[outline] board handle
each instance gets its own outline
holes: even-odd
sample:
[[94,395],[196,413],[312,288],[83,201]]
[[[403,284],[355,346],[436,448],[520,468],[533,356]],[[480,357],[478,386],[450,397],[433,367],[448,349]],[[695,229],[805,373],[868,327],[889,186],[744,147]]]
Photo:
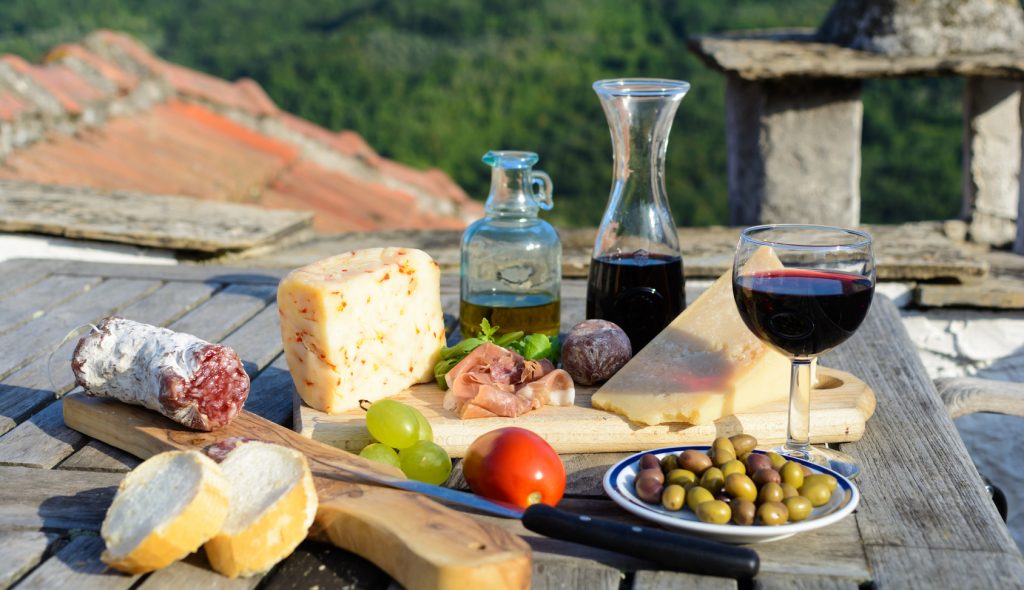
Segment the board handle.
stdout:
[[758,554],[750,549],[657,529],[605,520],[568,512],[543,504],[534,504],[524,511],[522,522],[526,528],[546,536],[587,545],[625,554],[656,563],[667,569],[695,574],[749,580],[758,572],[760,563]]
[[316,480],[321,501],[311,535],[368,559],[389,574],[407,590],[436,589],[464,590],[468,588],[525,589],[530,587],[531,553],[529,545],[518,536],[498,526],[478,520],[441,505],[417,494],[392,489],[321,479]]

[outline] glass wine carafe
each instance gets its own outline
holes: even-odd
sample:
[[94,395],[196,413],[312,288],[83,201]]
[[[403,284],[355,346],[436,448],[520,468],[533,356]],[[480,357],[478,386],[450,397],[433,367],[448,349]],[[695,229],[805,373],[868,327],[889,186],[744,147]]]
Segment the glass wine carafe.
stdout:
[[670,209],[664,182],[665,158],[670,130],[677,107],[691,86],[687,82],[657,79],[618,79],[597,81],[593,85],[608,120],[613,145],[614,175],[609,201],[596,237],[587,290],[587,318],[605,319],[618,324],[629,336],[634,353],[640,350],[685,308],[683,266],[676,229]]
[[559,332],[560,320],[561,248],[559,236],[551,225],[538,217],[538,211],[552,209],[552,183],[547,173],[531,168],[540,160],[536,153],[517,151],[490,151],[482,158],[492,169],[490,190],[485,206],[486,217],[471,224],[463,234],[461,252],[460,327],[463,337],[476,336],[482,319],[486,318],[492,326],[500,326],[499,334],[518,331],[556,336]]

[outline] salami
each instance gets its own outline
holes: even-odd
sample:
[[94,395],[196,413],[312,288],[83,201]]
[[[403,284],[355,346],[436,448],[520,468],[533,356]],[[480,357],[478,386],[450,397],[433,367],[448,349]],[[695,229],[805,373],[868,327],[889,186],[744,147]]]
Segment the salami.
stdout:
[[249,391],[249,378],[237,354],[229,347],[210,343],[190,335],[117,317],[108,317],[79,341],[73,355],[72,366],[77,383],[90,395],[108,397],[154,410],[181,424],[194,429],[208,431],[224,426],[241,410]]

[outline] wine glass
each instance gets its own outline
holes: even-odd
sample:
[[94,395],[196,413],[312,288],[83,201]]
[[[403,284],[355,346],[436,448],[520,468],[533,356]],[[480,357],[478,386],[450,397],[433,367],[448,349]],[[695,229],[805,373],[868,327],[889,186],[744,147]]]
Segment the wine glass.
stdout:
[[875,275],[871,236],[863,231],[810,225],[764,225],[744,229],[738,243],[733,265],[733,292],[740,316],[756,336],[791,359],[792,363],[786,443],[776,451],[783,455],[804,459],[829,468],[851,478],[860,471],[852,457],[835,450],[811,446],[809,434],[810,393],[816,357],[840,344],[853,334],[867,314],[874,293]]

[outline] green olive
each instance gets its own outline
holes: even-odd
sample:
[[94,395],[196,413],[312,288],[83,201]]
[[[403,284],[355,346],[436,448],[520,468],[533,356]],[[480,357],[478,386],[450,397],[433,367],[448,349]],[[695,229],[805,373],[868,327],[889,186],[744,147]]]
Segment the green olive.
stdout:
[[726,478],[733,473],[746,474],[746,468],[742,461],[734,460],[723,464],[720,468],[723,474]]
[[687,491],[685,500],[686,504],[692,511],[696,512],[699,505],[714,500],[713,494],[703,487],[698,486],[694,486]]
[[784,503],[788,511],[790,522],[796,522],[803,521],[811,514],[813,507],[809,499],[801,496],[795,496],[784,499]]
[[777,471],[769,468],[770,469],[761,469],[754,473],[751,477],[755,484],[759,486],[763,486],[767,483],[781,483],[781,477]]
[[737,460],[741,461],[745,466],[747,461],[747,460],[752,453],[748,452],[749,453],[738,454],[737,456]]
[[753,525],[756,513],[756,506],[752,501],[741,499],[734,499],[731,505],[732,515],[733,522],[738,525]]
[[783,491],[783,495],[784,499],[800,495],[797,489],[791,485],[786,483],[782,483],[781,486]]
[[733,473],[726,477],[724,483],[724,492],[733,498],[744,499],[753,502],[757,497],[758,491],[752,480],[744,474],[740,473]]
[[712,457],[714,465],[719,467],[730,461],[736,460],[736,452],[732,442],[726,437],[717,437],[712,444]]
[[826,484],[830,492],[834,492],[838,484],[836,478],[828,474],[813,474],[804,478],[804,485],[808,485],[816,483],[822,483]]
[[804,484],[804,475],[800,464],[792,461],[788,461],[781,467],[780,474],[783,482],[789,484],[795,488],[799,489]]
[[737,434],[729,438],[733,445],[737,456],[746,454],[752,451],[756,447],[757,442],[756,438],[748,434]]
[[788,510],[785,504],[778,502],[767,502],[758,506],[757,515],[758,519],[762,524],[770,526],[783,525],[788,519]]
[[757,497],[757,500],[759,504],[774,502],[781,502],[784,498],[784,493],[781,484],[774,482],[770,482],[765,484],[761,487]]
[[690,470],[676,468],[666,474],[666,484],[676,484],[688,488],[697,483],[697,476]]
[[673,470],[678,468],[678,455],[671,453],[661,458],[660,465],[661,470],[665,473],[669,473]]
[[696,510],[697,517],[701,522],[719,524],[725,524],[729,522],[731,518],[731,510],[728,504],[720,500],[712,500],[712,501],[701,503]]
[[722,471],[716,467],[711,467],[706,470],[701,477],[700,486],[703,487],[713,494],[717,494],[721,491],[724,484],[724,477]]
[[689,449],[680,454],[678,461],[680,468],[688,470],[698,475],[702,475],[704,471],[712,466],[712,459],[702,452],[697,450]]
[[822,482],[816,482],[812,483],[806,483],[800,490],[800,495],[807,498],[811,502],[814,507],[818,507],[828,503],[832,495],[826,483]]
[[662,505],[668,510],[673,511],[677,511],[681,509],[684,503],[686,492],[682,486],[674,484],[670,484],[665,487],[662,492],[661,501]]
[[785,457],[775,452],[768,452],[767,455],[771,462],[773,468],[777,470],[781,468],[783,464],[787,461]]

